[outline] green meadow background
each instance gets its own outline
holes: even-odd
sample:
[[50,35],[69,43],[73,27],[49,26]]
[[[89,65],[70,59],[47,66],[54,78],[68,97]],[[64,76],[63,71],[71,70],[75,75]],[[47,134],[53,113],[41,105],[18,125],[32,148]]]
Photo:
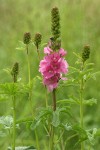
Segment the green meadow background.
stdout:
[[[47,43],[50,37],[52,36],[51,31],[51,8],[55,6],[59,8],[61,20],[61,29],[62,47],[67,50],[67,54],[66,58],[70,66],[74,66],[76,58],[73,54],[73,52],[81,53],[84,45],[89,44],[91,48],[91,53],[89,61],[94,63],[94,71],[98,71],[100,68],[100,0],[15,0],[0,0],[0,83],[12,82],[12,78],[2,69],[11,68],[15,61],[19,62],[20,69],[19,76],[22,82],[28,82],[27,68],[26,51],[17,50],[16,48],[20,46],[20,41],[22,41],[24,32],[31,32],[32,38],[36,32],[40,32],[42,35],[42,45],[40,49],[40,54],[42,59],[43,53],[43,43]],[[86,106],[84,111],[85,116],[84,118],[86,126],[91,128],[94,127],[100,128],[100,99],[99,101],[100,95],[100,77],[98,74],[95,80],[89,80],[86,86],[85,97],[86,99],[94,97],[98,100],[97,105],[91,106]],[[32,97],[34,107],[34,111],[40,109],[38,108],[45,105],[45,92],[42,85],[39,81],[36,81],[36,84],[34,88],[33,95],[33,99]],[[32,144],[36,145],[34,138],[34,133],[33,133],[23,125],[22,125],[18,133],[16,141],[17,145],[28,145]],[[27,99],[27,95],[25,95],[17,98],[17,118],[19,119],[30,115],[30,108]],[[30,50],[31,74],[31,78],[33,78],[37,75],[39,75],[38,69],[39,63],[35,47],[31,45]],[[0,116],[11,115],[11,101],[0,102]],[[75,90],[67,87],[58,90],[57,97],[58,100],[67,98],[70,94],[76,93]],[[44,133],[41,127],[38,130],[39,138],[40,144],[41,142],[41,147],[45,147],[45,150],[48,150],[48,145],[45,144],[46,137],[42,134]],[[9,137],[0,137],[0,150],[5,150],[8,145],[9,141]],[[97,139],[93,150],[100,150],[100,139]],[[73,141],[71,141],[68,146],[68,150],[78,150],[78,148],[73,148]],[[78,111],[80,109],[73,105],[73,113],[79,116]],[[50,100],[51,94],[48,94],[49,103],[51,103]]]

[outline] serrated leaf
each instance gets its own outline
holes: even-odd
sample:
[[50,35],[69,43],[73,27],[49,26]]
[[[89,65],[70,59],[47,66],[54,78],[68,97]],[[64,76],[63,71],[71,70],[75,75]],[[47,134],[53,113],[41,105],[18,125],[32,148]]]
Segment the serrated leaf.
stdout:
[[[1,117],[0,118],[0,124],[3,125],[4,129],[9,129],[13,127],[13,117],[11,116],[3,116]],[[16,128],[19,128],[19,126],[20,125],[16,124]]]
[[14,95],[16,95],[19,91],[18,84],[16,83],[17,84],[13,83],[6,83],[4,84],[0,84],[0,86],[1,94]]
[[69,131],[72,130],[72,126],[67,123],[66,124],[62,124],[62,126],[63,126],[65,130]]
[[83,138],[87,138],[87,132],[82,128],[78,125],[75,125],[71,128],[78,133],[81,137],[81,138],[85,139]]
[[93,98],[92,98],[88,100],[83,100],[83,104],[92,106],[93,104],[97,104],[97,99]]
[[31,127],[30,125],[31,130],[35,130],[39,125],[41,121],[41,119],[39,120],[34,120],[31,125]]
[[0,124],[2,124],[3,125],[5,129],[10,128],[11,128],[13,123],[13,119],[12,116],[3,116],[1,117],[0,118]]
[[97,132],[97,128],[93,128],[92,133],[89,131],[87,131],[87,136],[89,141],[91,145],[94,145],[95,141],[95,136]]

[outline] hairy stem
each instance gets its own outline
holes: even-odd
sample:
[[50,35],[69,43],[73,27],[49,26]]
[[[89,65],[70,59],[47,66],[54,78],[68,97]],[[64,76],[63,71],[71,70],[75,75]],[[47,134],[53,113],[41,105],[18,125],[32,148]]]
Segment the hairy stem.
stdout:
[[[28,49],[28,44],[26,45],[27,55],[27,59],[28,67],[28,71],[29,85],[30,88],[29,95],[30,107],[32,115],[32,119],[34,119],[33,107],[32,100],[32,95],[31,82],[31,76],[30,65],[30,61]],[[39,142],[37,132],[35,129],[35,136],[36,138],[37,150],[41,149],[39,147]]]
[[13,139],[12,150],[15,150],[15,146],[16,132],[16,100],[15,96],[12,97],[13,105]]
[[45,95],[46,105],[46,109],[48,106],[48,102],[47,89],[45,85]]
[[54,89],[52,93],[53,103],[53,111],[56,111],[56,89]]
[[39,49],[37,47],[37,51],[39,62],[40,60],[40,56]]
[[54,129],[52,124],[51,123],[50,134],[50,150],[54,150]]
[[[54,150],[54,128],[52,124],[51,123],[50,134],[50,150]],[[56,111],[56,89],[54,89],[52,93],[53,105],[53,111]]]
[[[84,83],[83,76],[80,83],[80,122],[82,129],[83,127],[83,93]],[[84,150],[84,144],[85,143],[81,142],[81,150]],[[84,63],[82,63],[81,70],[82,72],[84,68]]]
[[[15,150],[15,146],[16,134],[16,99],[15,95],[12,96],[13,110],[13,137],[12,150]],[[17,81],[17,77],[14,73],[13,78],[14,85]]]

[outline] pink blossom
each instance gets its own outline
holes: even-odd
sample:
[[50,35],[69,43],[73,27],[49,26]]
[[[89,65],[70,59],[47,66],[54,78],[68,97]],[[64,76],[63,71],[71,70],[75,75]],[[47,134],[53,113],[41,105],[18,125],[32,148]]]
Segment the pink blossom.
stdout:
[[51,50],[48,46],[44,48],[44,52],[45,54],[49,54],[54,51],[52,49]]
[[65,53],[64,49],[61,48],[58,52],[52,52],[52,50],[50,48],[46,47],[45,48],[45,53],[49,55],[46,55],[43,60],[40,61],[39,70],[43,76],[43,81],[44,85],[46,85],[49,91],[53,91],[53,89],[57,88],[58,84],[58,83],[60,79],[64,80],[66,79],[62,77],[62,74],[66,74],[68,71],[68,65],[67,61],[62,57],[66,55],[66,51]]
[[50,78],[46,79],[48,78],[44,78],[43,82],[44,84],[44,86],[45,84],[50,92],[54,90],[53,89],[57,88],[59,80],[60,80],[60,75],[61,74],[57,73],[55,75]]
[[60,48],[59,53],[61,57],[66,55],[68,53],[62,48]]

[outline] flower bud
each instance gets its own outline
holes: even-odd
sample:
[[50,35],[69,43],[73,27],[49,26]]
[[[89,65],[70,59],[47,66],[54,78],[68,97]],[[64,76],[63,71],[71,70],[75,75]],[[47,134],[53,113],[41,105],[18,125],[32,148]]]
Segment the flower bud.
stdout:
[[17,61],[13,66],[11,73],[12,77],[13,75],[14,82],[17,82],[17,78],[19,71],[19,63]]
[[91,46],[87,45],[86,46],[85,45],[82,53],[82,57],[84,63],[88,58],[89,60],[90,51],[90,47]]
[[40,33],[36,33],[34,39],[34,43],[38,50],[40,44],[41,44],[42,35]]
[[51,37],[48,43],[48,46],[53,50],[59,50],[61,47],[61,39],[59,38],[56,39],[56,42],[53,37]]
[[57,7],[54,7],[51,11],[51,18],[52,26],[51,27],[53,36],[55,40],[60,37],[60,20],[59,11]]
[[31,36],[30,32],[28,32],[24,33],[24,35],[23,40],[24,44],[29,44],[31,40]]

